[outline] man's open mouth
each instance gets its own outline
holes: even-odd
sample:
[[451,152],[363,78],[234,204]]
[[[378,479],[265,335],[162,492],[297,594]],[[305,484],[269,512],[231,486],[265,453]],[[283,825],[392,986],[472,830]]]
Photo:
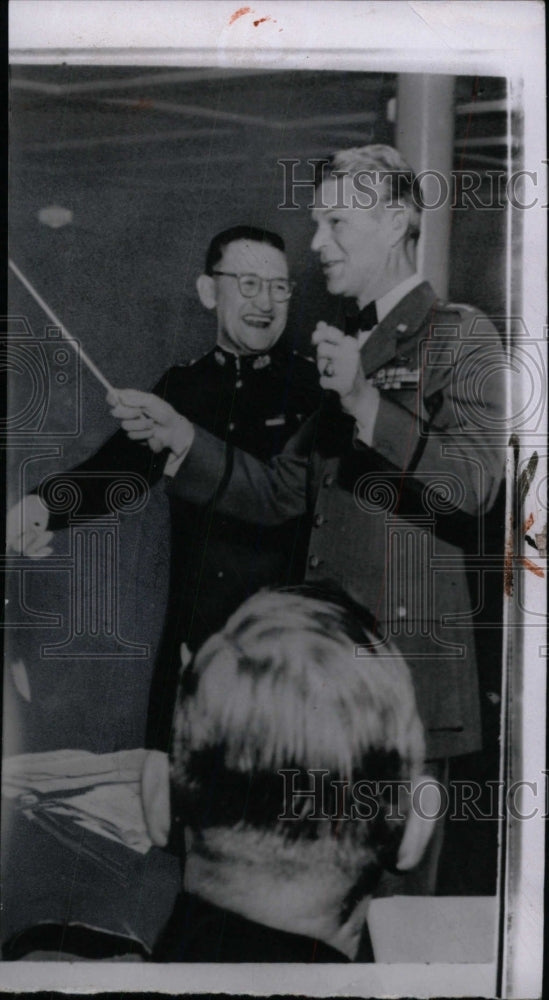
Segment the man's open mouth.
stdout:
[[248,315],[243,317],[246,324],[256,329],[265,330],[271,325],[272,320],[271,318],[256,316]]

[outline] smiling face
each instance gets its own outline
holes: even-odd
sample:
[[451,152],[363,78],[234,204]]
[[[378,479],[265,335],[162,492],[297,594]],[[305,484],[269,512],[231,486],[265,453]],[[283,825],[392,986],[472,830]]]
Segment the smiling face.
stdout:
[[[208,290],[209,298],[206,302],[199,285],[199,293],[204,304],[216,308],[218,321],[218,344],[231,352],[243,355],[265,353],[271,349],[283,333],[287,320],[288,302],[277,302],[273,300],[269,285],[264,280],[258,293],[252,298],[243,297],[235,276],[215,275],[202,277],[209,284],[202,286]],[[225,248],[221,259],[215,266],[214,270],[240,275],[254,274],[264,279],[288,278],[288,266],[284,253],[267,243],[238,240],[231,243]]]
[[357,299],[360,307],[379,297],[391,288],[395,249],[399,243],[398,221],[393,210],[387,208],[379,185],[375,190],[377,202],[368,206],[368,199],[354,188],[352,178],[347,175],[342,178],[328,178],[317,189],[312,217],[317,228],[310,247],[319,255],[329,293]]

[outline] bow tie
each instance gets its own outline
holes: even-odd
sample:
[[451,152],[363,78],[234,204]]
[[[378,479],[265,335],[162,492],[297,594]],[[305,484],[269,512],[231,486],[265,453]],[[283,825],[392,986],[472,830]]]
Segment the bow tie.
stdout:
[[349,336],[355,336],[360,331],[368,331],[377,325],[378,320],[375,301],[373,301],[360,310],[356,309],[347,313],[345,321],[345,333]]

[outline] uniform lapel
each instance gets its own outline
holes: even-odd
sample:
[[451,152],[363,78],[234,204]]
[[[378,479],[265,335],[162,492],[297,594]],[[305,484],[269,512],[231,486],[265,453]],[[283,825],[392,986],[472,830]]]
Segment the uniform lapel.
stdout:
[[424,323],[436,300],[436,295],[428,282],[424,282],[411,290],[378,325],[364,346],[361,353],[364,375],[368,377],[393,360],[397,354],[399,342],[410,338]]

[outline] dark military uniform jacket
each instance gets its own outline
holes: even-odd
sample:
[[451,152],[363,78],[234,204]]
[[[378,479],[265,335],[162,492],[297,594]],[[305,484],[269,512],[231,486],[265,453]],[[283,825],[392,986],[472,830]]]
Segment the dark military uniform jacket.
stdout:
[[[239,510],[236,518],[229,512],[217,512],[215,498],[210,495],[202,506],[173,495],[170,500],[171,528],[170,590],[164,631],[151,687],[147,733],[147,744],[166,750],[169,736],[180,660],[180,643],[185,642],[193,650],[224,623],[229,615],[248,596],[266,584],[281,584],[302,581],[308,532],[307,518],[295,518],[291,523],[268,527],[245,524],[246,510]],[[316,409],[321,395],[315,363],[278,343],[268,355],[238,357],[217,347],[195,362],[169,369],[152,391],[190,419],[221,439],[266,462],[279,452],[304,419]],[[157,455],[119,430],[94,456],[61,478],[73,475],[83,495],[77,516],[97,516],[109,510],[105,498],[116,474],[138,473],[144,490],[162,478],[169,452],[165,450]],[[66,516],[50,513],[50,530],[66,526]],[[55,490],[56,477],[48,477],[48,490]],[[48,495],[42,495],[48,507]]]
[[371,448],[358,440],[354,421],[341,412],[336,395],[328,392],[321,408],[308,419],[271,466],[259,463],[197,427],[193,446],[168,489],[171,494],[201,504],[216,493],[219,508],[238,517],[240,511],[264,524],[278,524],[309,509],[313,517],[306,576],[310,581],[333,580],[375,615],[380,635],[377,654],[389,656],[388,640],[393,640],[403,653],[413,674],[419,711],[426,728],[428,757],[450,756],[476,750],[480,743],[480,717],[471,602],[463,552],[481,552],[484,516],[494,502],[502,476],[504,429],[503,354],[498,334],[485,316],[469,307],[441,304],[427,283],[422,283],[405,296],[373,331],[361,352],[364,373],[380,387],[381,399]]
[[[248,919],[234,912],[214,905],[194,895],[182,893],[178,898],[173,912],[157,943],[152,957],[154,962],[255,962],[347,963],[351,960],[342,952],[326,943],[306,936],[275,929]],[[373,961],[373,953],[368,931],[364,928],[360,961]]]

